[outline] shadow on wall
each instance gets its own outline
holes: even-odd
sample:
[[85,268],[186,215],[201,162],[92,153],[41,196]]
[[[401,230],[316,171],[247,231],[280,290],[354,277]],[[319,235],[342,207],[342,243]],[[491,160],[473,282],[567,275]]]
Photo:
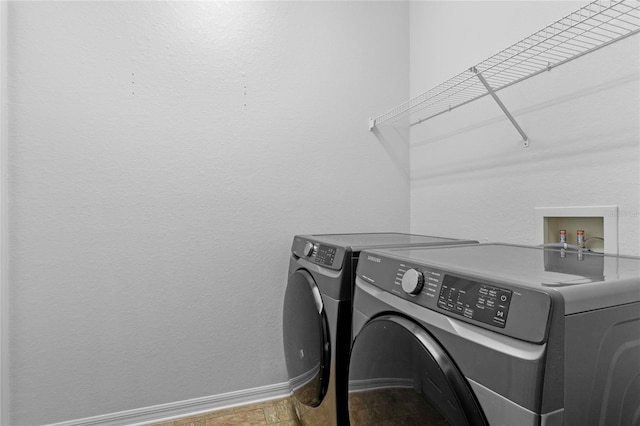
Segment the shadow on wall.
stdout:
[[[635,72],[619,78],[587,89],[576,90],[570,93],[540,102],[525,108],[512,111],[513,115],[517,117],[521,117],[534,112],[557,106],[586,97],[590,96],[621,86],[638,81],[638,73]],[[423,146],[447,139],[498,123],[506,121],[504,114],[499,114],[492,118],[487,120],[475,123],[471,125],[459,128],[451,132],[418,141],[411,144],[412,148]],[[499,111],[496,105],[496,111]]]
[[[530,173],[555,173],[568,167],[578,167],[575,163],[580,160],[581,153],[589,153],[589,159],[597,158],[600,164],[604,164],[609,160],[619,165],[621,161],[638,161],[638,126],[628,125],[628,120],[639,110],[602,111],[603,105],[611,105],[617,93],[637,91],[638,73],[634,72],[586,89],[576,90],[512,111],[531,139],[531,147],[522,149],[522,141],[497,106],[492,105],[490,111],[491,117],[468,126],[457,128],[453,117],[443,117],[440,122],[433,121],[432,127],[438,127],[443,121],[452,120],[446,125],[449,130],[433,137],[427,137],[411,144],[412,155],[425,155],[426,150],[438,152],[445,145],[449,156],[443,157],[439,156],[440,162],[413,162],[412,185],[421,186],[440,180],[464,182],[481,176],[497,178],[512,174],[524,175]],[[490,99],[485,98],[477,105],[468,107],[477,108],[478,114],[482,114],[482,107],[489,108]],[[467,110],[463,117],[478,117],[471,112]],[[511,103],[515,103],[514,93],[510,93]],[[478,148],[486,141],[486,149]],[[422,123],[426,130],[429,123]],[[428,168],[418,164],[428,164]]]
[[[592,154],[601,154],[600,161],[605,162],[608,155],[619,150],[627,149],[630,151],[635,148],[637,153],[638,140],[631,137],[617,140],[604,144],[600,142],[613,136],[611,132],[604,132],[600,134],[592,134],[592,140],[587,143],[580,137],[573,140],[563,139],[562,145],[536,152],[535,147],[521,148],[522,142],[504,141],[504,144],[516,144],[516,150],[512,150],[509,154],[497,157],[489,155],[470,161],[462,161],[457,164],[450,164],[438,167],[423,168],[414,170],[411,183],[417,187],[428,185],[432,185],[439,180],[445,180],[449,183],[456,182],[464,183],[477,178],[481,175],[486,178],[499,178],[510,175],[525,175],[529,173],[556,172],[565,169],[567,165],[576,160],[576,152],[588,150]],[[638,155],[623,157],[630,162],[638,163]],[[523,152],[522,150],[533,150],[529,153]],[[532,145],[537,142],[534,137]],[[618,166],[622,165],[618,162]]]
[[400,173],[409,181],[410,177],[409,146],[409,126],[399,126],[374,127],[371,131],[375,136],[385,150],[392,161]]

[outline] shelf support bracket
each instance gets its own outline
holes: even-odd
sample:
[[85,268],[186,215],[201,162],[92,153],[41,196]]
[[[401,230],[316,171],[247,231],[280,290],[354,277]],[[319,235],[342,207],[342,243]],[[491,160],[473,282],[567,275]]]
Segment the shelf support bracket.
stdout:
[[527,148],[530,144],[527,136],[511,114],[506,107],[498,97],[493,89],[479,71],[478,71],[476,67],[469,68],[478,78],[483,85],[484,85],[488,92],[493,98],[498,105],[502,110],[509,120],[519,133],[523,139],[523,147]]

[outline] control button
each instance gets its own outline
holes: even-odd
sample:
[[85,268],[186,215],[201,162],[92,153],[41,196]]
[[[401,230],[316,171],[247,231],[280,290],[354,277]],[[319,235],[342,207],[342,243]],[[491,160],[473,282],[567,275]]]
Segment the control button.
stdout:
[[404,274],[402,278],[402,288],[406,293],[413,294],[418,294],[422,290],[424,283],[424,276],[421,270],[413,269],[408,269]]
[[311,256],[315,248],[315,246],[313,243],[309,242],[307,242],[303,249],[303,255],[308,257]]

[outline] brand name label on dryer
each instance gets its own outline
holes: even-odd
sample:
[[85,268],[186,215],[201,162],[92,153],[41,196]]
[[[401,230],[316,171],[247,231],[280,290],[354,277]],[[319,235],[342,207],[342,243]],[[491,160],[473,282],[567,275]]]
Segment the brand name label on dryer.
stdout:
[[367,256],[367,260],[377,263],[381,263],[381,258],[376,257],[369,255]]

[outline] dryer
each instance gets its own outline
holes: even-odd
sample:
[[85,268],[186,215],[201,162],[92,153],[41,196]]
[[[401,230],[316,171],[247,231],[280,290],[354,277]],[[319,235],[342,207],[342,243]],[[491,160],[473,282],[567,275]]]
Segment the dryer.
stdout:
[[358,265],[354,297],[353,330],[354,340],[350,358],[348,393],[349,414],[352,425],[385,424],[434,424],[512,426],[565,425],[640,426],[640,258],[501,244],[482,244],[455,247],[365,250]]
[[356,267],[361,251],[368,248],[475,243],[476,241],[397,233],[359,233],[349,234],[299,235],[294,237],[290,257],[288,278],[283,309],[283,336],[286,365],[295,409],[301,424],[323,425],[348,424],[347,401],[347,371],[351,334],[352,296]]

